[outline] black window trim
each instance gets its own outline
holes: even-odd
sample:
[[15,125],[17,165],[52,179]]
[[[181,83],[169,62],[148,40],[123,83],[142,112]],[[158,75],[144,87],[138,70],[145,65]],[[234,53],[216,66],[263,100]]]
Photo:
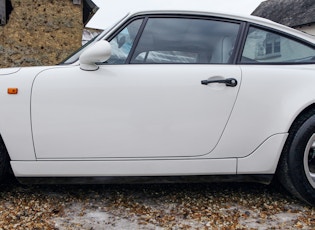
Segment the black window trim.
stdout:
[[285,32],[279,30],[255,23],[247,22],[245,28],[244,32],[242,36],[242,41],[239,48],[237,57],[236,58],[236,64],[241,65],[310,65],[315,64],[315,59],[314,62],[257,62],[249,63],[251,62],[245,63],[241,62],[242,56],[246,41],[249,31],[250,28],[255,28],[270,32],[297,42],[305,45],[314,49],[315,51],[315,44],[312,43],[301,38]]
[[142,24],[139,29],[136,37],[133,44],[131,49],[126,60],[125,64],[131,64],[130,62],[132,58],[136,48],[137,47],[142,34],[143,34],[144,29],[147,23],[149,18],[147,17],[149,16],[146,16],[143,21]]
[[[129,64],[129,59],[130,59],[135,48],[140,38],[140,36],[142,33],[147,22],[147,17],[145,16],[136,16],[128,20],[124,23],[115,31],[106,38],[106,41],[110,42],[113,39],[123,30],[129,25],[133,22],[140,19],[144,20],[142,21],[136,36],[131,49],[129,53],[127,58],[124,63],[114,65],[122,65]],[[100,65],[107,65],[106,61],[105,63],[97,63]]]
[[[216,64],[210,63],[156,63],[153,65],[184,65],[182,64],[189,65],[232,65],[237,63],[237,59],[240,48],[242,44],[241,42],[243,37],[246,26],[246,22],[241,20],[213,16],[188,14],[186,13],[180,14],[182,13],[172,14],[174,13],[167,14],[152,14],[138,15],[129,19],[124,23],[115,31],[111,35],[106,38],[107,41],[110,41],[118,34],[127,26],[134,21],[138,19],[144,19],[140,27],[131,49],[125,63],[119,64],[114,65],[143,65],[146,63],[131,63],[131,59],[138,44],[146,24],[150,18],[175,18],[196,19],[209,20],[216,21],[234,23],[239,25],[239,28],[235,43],[235,47],[228,62],[229,63],[220,63]],[[97,63],[100,64],[107,65],[104,63]]]

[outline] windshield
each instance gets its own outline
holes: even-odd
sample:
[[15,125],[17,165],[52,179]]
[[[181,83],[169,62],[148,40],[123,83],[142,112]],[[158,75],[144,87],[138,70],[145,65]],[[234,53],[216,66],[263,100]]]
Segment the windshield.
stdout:
[[78,60],[79,58],[79,57],[83,51],[93,43],[96,41],[100,40],[100,37],[104,36],[103,35],[103,33],[100,34],[92,39],[84,45],[79,49],[73,53],[63,61],[59,64],[71,64]]
[[129,14],[128,12],[123,18],[113,25],[106,29],[101,33],[99,35],[92,39],[84,45],[79,49],[72,54],[59,64],[61,65],[66,64],[71,64],[77,61],[84,50],[86,50],[87,47],[91,46],[91,44],[93,44],[97,41],[101,40],[109,31],[123,21]]

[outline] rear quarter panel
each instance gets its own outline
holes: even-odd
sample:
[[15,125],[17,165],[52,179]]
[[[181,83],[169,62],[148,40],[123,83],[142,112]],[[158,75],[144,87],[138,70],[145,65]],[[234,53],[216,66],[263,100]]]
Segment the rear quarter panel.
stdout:
[[242,83],[238,97],[231,117],[219,144],[215,152],[211,157],[246,157],[255,151],[265,140],[273,135],[287,133],[293,121],[303,109],[315,102],[315,65],[289,65],[285,66],[273,65],[242,65]]

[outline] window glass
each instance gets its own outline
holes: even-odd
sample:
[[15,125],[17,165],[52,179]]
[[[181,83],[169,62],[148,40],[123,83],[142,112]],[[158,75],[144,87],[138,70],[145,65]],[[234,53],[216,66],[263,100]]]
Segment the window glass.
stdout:
[[148,51],[140,54],[136,57],[135,62],[140,63],[146,62],[149,63],[196,63],[198,60],[198,53],[189,52],[177,51]]
[[235,23],[210,20],[197,19],[179,18],[150,18],[148,21],[131,60],[131,63],[213,63],[220,64],[229,63],[233,50],[239,28],[239,24]]
[[246,40],[244,49],[242,55],[241,63],[306,63],[315,63],[315,49],[304,44],[280,35],[275,33],[252,27],[251,26]]
[[143,20],[144,19],[139,19],[132,22],[115,36],[110,42],[112,50],[112,54],[110,58],[106,63],[111,64],[121,64],[125,63],[126,59],[127,59],[129,54],[140,27]]

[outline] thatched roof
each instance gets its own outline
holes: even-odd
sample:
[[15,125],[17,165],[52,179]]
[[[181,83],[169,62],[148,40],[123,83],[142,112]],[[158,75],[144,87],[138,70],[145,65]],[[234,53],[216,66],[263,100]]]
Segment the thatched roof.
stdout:
[[315,23],[315,0],[268,0],[261,3],[255,10],[252,14],[253,15],[269,19],[276,22],[292,27],[296,27],[310,24]]

